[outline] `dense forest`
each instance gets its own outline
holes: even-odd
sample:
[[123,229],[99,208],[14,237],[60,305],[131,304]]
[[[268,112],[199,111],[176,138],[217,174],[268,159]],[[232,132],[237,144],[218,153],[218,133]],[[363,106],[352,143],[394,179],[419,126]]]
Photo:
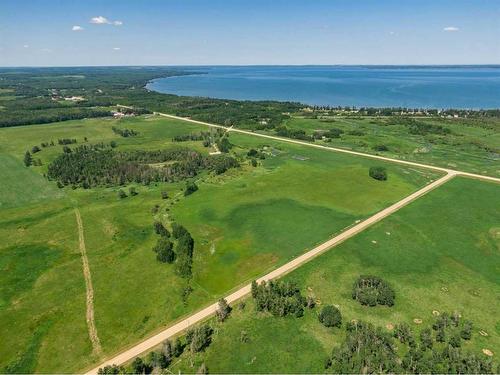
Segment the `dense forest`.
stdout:
[[137,107],[133,112],[141,113],[155,111],[169,113],[224,125],[237,125],[242,127],[255,128],[275,127],[288,117],[287,113],[300,110],[300,103],[291,103],[271,101],[242,101],[180,96],[158,93],[147,90],[144,86],[152,79],[187,74],[180,69],[165,67],[74,67],[70,68],[0,68],[0,96],[9,100],[2,100],[0,127],[34,124],[80,118],[110,116],[109,107],[119,104]]
[[227,169],[237,167],[239,162],[231,156],[225,155],[205,156],[196,151],[183,148],[171,150],[145,151],[141,150],[129,151],[116,151],[110,146],[102,144],[96,145],[81,145],[72,150],[69,147],[48,166],[47,177],[58,182],[59,187],[70,185],[78,187],[89,188],[97,186],[112,186],[123,185],[133,182],[147,184],[154,182],[169,182],[181,180],[196,176],[202,170],[213,171],[217,174],[224,173]]

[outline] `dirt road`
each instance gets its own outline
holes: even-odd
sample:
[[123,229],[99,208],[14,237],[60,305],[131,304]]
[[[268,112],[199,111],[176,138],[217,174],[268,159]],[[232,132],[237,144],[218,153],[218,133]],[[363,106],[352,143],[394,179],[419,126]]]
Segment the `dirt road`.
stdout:
[[[297,268],[322,253],[330,249],[386,217],[435,188],[441,185],[459,173],[450,170],[446,175],[390,206],[386,208],[365,220],[351,227],[340,234],[267,274],[256,281],[260,282],[266,280],[274,279],[282,276]],[[99,368],[107,365],[116,364],[122,364],[156,346],[165,340],[185,330],[189,327],[213,315],[217,308],[217,303],[215,303],[193,314],[187,318],[169,327],[140,343],[108,360],[91,370],[86,374],[96,374]],[[233,303],[249,294],[251,290],[250,284],[225,297],[228,303]]]
[[94,315],[94,297],[90,269],[87,256],[84,235],[83,225],[79,209],[75,207],[75,215],[76,217],[79,235],[79,247],[82,259],[83,272],[86,286],[86,318],[90,341],[91,339],[94,354],[100,355],[102,351],[95,324]]
[[[500,178],[499,178],[466,172],[419,163],[391,158],[378,155],[369,154],[350,150],[339,148],[325,146],[303,141],[287,138],[262,134],[232,127],[226,127],[224,126],[172,115],[159,112],[153,112],[157,115],[168,118],[180,120],[197,124],[212,127],[224,129],[228,132],[234,132],[264,138],[290,143],[302,145],[331,151],[344,153],[359,156],[386,161],[412,166],[417,167],[430,169],[447,173],[453,173],[468,177],[486,180],[500,183]],[[117,105],[120,107],[132,109],[132,107]]]

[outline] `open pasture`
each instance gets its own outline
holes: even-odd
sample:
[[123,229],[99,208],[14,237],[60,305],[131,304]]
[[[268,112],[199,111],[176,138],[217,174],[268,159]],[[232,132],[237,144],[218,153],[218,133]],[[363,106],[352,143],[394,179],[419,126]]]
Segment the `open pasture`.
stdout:
[[[220,373],[236,372],[255,373],[324,372],[324,360],[330,355],[333,347],[340,344],[345,335],[345,328],[326,328],[319,323],[317,315],[323,304],[337,305],[342,313],[344,323],[354,319],[368,321],[389,331],[390,327],[403,322],[409,324],[417,337],[420,330],[431,325],[437,314],[457,312],[474,323],[471,342],[462,342],[462,349],[484,357],[482,350],[487,349],[494,353],[493,360],[497,362],[500,351],[500,325],[497,310],[500,287],[500,219],[498,211],[500,185],[493,183],[487,183],[464,178],[456,178],[372,227],[287,275],[284,279],[297,282],[304,295],[313,296],[318,304],[314,310],[306,310],[304,317],[274,317],[268,313],[257,313],[251,298],[247,299],[245,309],[234,308],[232,316],[223,324],[212,322],[217,329],[212,343],[205,353],[197,354],[194,358],[183,357],[170,370],[191,372],[204,362],[211,372]],[[360,274],[378,275],[391,284],[397,294],[394,307],[381,306],[373,307],[362,306],[351,298],[352,285]],[[248,339],[241,341],[243,331]]]
[[[51,124],[0,129],[0,154],[7,162],[2,166],[10,177],[1,188],[9,192],[22,191],[25,199],[4,199],[10,206],[0,207],[0,263],[7,278],[0,292],[0,335],[5,339],[0,346],[0,369],[22,372],[47,372],[78,371],[100,360],[92,352],[85,319],[85,289],[74,208],[78,207],[81,213],[94,292],[94,312],[97,330],[105,357],[146,336],[163,326],[197,309],[263,272],[287,261],[352,224],[402,198],[438,176],[433,172],[272,141],[267,142],[244,135],[231,134],[232,153],[240,158],[241,167],[218,176],[202,173],[195,178],[200,190],[187,197],[183,197],[184,182],[135,185],[139,195],[118,199],[116,186],[86,189],[59,188],[43,177],[49,163],[62,152],[63,146],[56,143],[61,138],[77,139],[77,145],[116,141],[117,150],[154,150],[181,146],[195,149],[205,154],[212,150],[203,147],[201,141],[171,142],[172,136],[208,130],[202,126],[150,116],[121,119],[90,119]],[[193,278],[189,281],[176,276],[171,265],[157,262],[152,248],[156,240],[152,225],[156,218],[167,224],[174,219],[191,231],[195,241]],[[22,163],[24,153],[36,145],[54,140],[55,145],[43,148],[34,155],[43,165],[26,168]],[[376,181],[368,176],[368,169],[376,164],[386,167],[389,175],[388,181]],[[245,155],[252,148],[263,150],[266,156],[255,168],[250,165]],[[135,130],[139,136],[123,138],[112,131],[113,126]],[[32,270],[30,280],[18,281],[26,272],[25,268]],[[162,201],[160,192],[167,190],[170,198]],[[152,214],[152,207],[159,204],[158,214]]]

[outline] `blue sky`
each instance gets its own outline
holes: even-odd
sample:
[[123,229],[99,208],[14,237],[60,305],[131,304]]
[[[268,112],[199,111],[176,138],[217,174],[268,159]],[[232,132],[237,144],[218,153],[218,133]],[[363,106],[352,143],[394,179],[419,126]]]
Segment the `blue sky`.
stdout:
[[500,1],[496,0],[358,0],[265,0],[232,1],[210,0],[0,0],[0,66],[137,65],[280,64],[500,64]]

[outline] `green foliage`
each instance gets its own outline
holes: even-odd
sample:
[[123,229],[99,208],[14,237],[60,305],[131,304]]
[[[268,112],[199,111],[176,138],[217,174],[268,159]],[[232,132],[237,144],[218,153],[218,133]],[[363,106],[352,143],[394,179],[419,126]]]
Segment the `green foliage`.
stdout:
[[445,346],[441,349],[433,349],[432,340],[429,329],[425,331],[425,345],[417,348],[413,341],[409,328],[404,323],[398,325],[399,329],[394,334],[405,347],[404,356],[400,357],[395,344],[389,334],[380,327],[375,327],[371,324],[359,321],[347,323],[346,331],[346,338],[340,346],[334,349],[326,367],[334,373],[462,373],[492,373],[494,369],[491,361],[469,353],[465,353],[460,350],[460,337],[454,334],[450,340],[449,346]]
[[307,135],[305,131],[301,129],[290,129],[287,127],[283,125],[284,126],[280,126],[275,129],[278,136],[296,139],[305,140],[312,140],[312,137]]
[[[89,187],[122,185],[132,182],[148,184],[152,182],[170,182],[195,176],[198,172],[204,169],[214,170],[218,174],[238,165],[235,159],[227,156],[220,158],[203,157],[199,152],[186,149],[163,150],[157,151],[144,151],[140,150],[119,152],[101,144],[92,146],[88,145],[79,146],[72,152],[62,154],[49,164],[47,175],[49,179],[56,180],[65,185],[83,186],[84,181]],[[171,162],[173,163],[158,168],[153,167],[149,164]]]
[[395,292],[387,282],[376,276],[360,276],[354,283],[352,291],[352,298],[358,301],[363,305],[372,306],[381,305],[394,306]]
[[258,311],[268,311],[273,315],[282,317],[288,315],[293,315],[300,318],[304,312],[304,307],[306,304],[306,298],[301,295],[300,290],[294,282],[285,282],[277,280],[279,281],[264,281],[258,285],[253,284],[252,293]]
[[137,131],[129,129],[121,129],[114,126],[113,125],[112,129],[114,133],[119,135],[125,138],[129,137],[133,137],[138,135],[139,134]]
[[167,237],[161,235],[158,239],[156,244],[153,249],[157,254],[157,260],[163,263],[173,263],[175,259],[175,254],[172,249],[173,245],[171,241],[169,241]]
[[211,344],[213,329],[210,326],[205,324],[205,325],[198,326],[194,328],[188,329],[186,333],[186,342],[189,348],[192,353],[196,353],[202,351]]
[[216,312],[216,317],[219,322],[223,322],[224,321],[228,318],[230,314],[232,309],[224,298],[218,300],[218,308]]
[[221,137],[217,142],[217,146],[220,151],[224,153],[228,153],[231,149],[233,146],[230,142],[227,136],[228,135]]
[[130,187],[129,189],[129,193],[131,196],[135,196],[139,194],[138,193],[135,187]]
[[126,374],[125,368],[124,367],[115,364],[111,365],[108,365],[98,369],[98,375],[117,375]]
[[386,168],[382,167],[370,167],[369,172],[369,176],[377,180],[382,181],[386,181],[387,179],[387,173]]
[[383,152],[385,151],[389,151],[389,149],[386,145],[382,144],[378,144],[373,147],[373,148],[375,151],[379,151]]
[[127,194],[121,189],[119,189],[118,192],[118,198],[123,199],[127,197]]
[[27,167],[31,166],[33,162],[32,156],[31,155],[29,151],[26,151],[24,158],[24,165]]
[[170,232],[164,226],[161,222],[157,221],[155,221],[153,225],[155,233],[161,236],[166,237],[170,237]]
[[339,309],[332,305],[325,305],[322,309],[318,316],[319,321],[326,327],[340,327],[342,323],[342,317],[340,312]]
[[186,187],[184,193],[185,197],[186,196],[190,195],[198,190],[198,187],[195,182],[191,181],[187,181],[186,183]]

